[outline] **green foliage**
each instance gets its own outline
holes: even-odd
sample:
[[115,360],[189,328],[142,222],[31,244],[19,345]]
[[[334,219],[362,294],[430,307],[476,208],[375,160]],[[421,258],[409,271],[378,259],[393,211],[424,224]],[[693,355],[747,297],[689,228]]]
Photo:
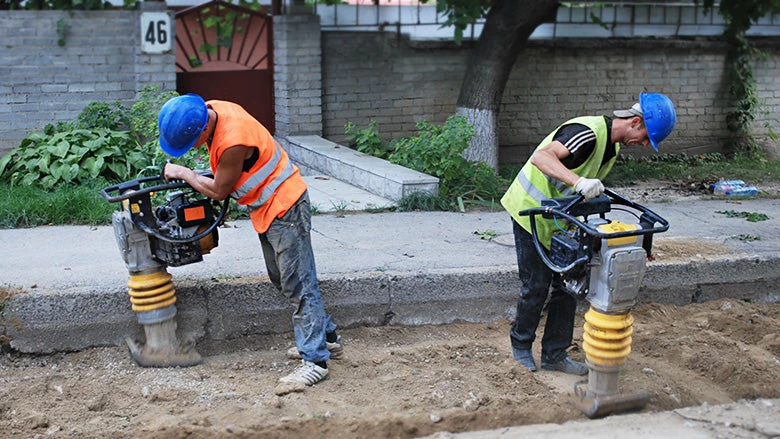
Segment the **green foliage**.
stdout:
[[[734,135],[734,140],[737,151],[749,153],[755,155],[761,155],[762,150],[751,130],[751,126],[761,108],[761,103],[757,91],[757,83],[752,70],[752,64],[755,60],[767,57],[766,53],[752,46],[747,38],[746,34],[750,27],[762,17],[770,13],[780,11],[780,2],[776,0],[725,0],[720,2],[718,11],[725,21],[725,29],[722,36],[729,46],[727,57],[729,72],[729,91],[736,103],[735,109],[727,117],[727,127]],[[710,11],[715,5],[714,0],[702,0],[706,11]],[[775,135],[774,131],[768,127],[770,137]]]
[[[200,20],[204,27],[208,29],[214,28],[216,36],[216,44],[212,44],[206,41],[200,46],[198,50],[209,55],[215,55],[220,47],[231,48],[233,44],[233,37],[234,31],[242,34],[245,30],[242,26],[236,27],[235,24],[238,20],[242,20],[248,18],[249,14],[230,9],[223,5],[217,5],[215,10],[210,7],[203,8],[200,12]],[[256,11],[260,10],[262,6],[258,0],[247,1],[245,0],[239,0],[237,5]],[[190,57],[190,67],[196,68],[203,65],[197,58]]]
[[101,0],[0,0],[0,10],[16,10],[20,9],[35,10],[94,10],[109,9],[113,7],[109,2]]
[[716,211],[715,213],[723,214],[730,218],[744,218],[750,222],[756,222],[769,220],[771,218],[767,215],[762,213],[741,211],[727,210],[729,211]]
[[50,125],[45,133],[34,133],[24,139],[20,147],[0,160],[0,179],[14,185],[26,186],[35,184],[47,189],[62,184],[82,184],[99,177],[111,180],[125,180],[146,165],[148,160],[137,151],[128,152],[132,147],[132,140],[126,132],[103,129],[77,129],[56,133]]
[[346,138],[350,147],[366,154],[385,159],[389,157],[391,150],[379,135],[376,125],[376,121],[372,120],[367,128],[359,129],[353,123],[348,121],[345,127]]
[[[491,6],[492,0],[437,0],[436,5],[437,13],[442,14],[446,17],[446,21],[441,26],[453,26],[455,42],[459,44],[462,40],[464,31],[478,19],[486,16]],[[422,0],[422,3],[427,3],[428,0]]]
[[631,184],[637,181],[656,179],[666,179],[676,181],[686,180],[709,184],[720,180],[741,179],[752,184],[759,184],[765,181],[775,181],[780,172],[780,160],[763,160],[749,154],[737,154],[729,158],[717,153],[712,153],[700,155],[662,154],[639,158],[628,156],[621,156],[604,182],[608,186]]
[[476,235],[480,237],[480,239],[490,241],[497,237],[497,232],[493,230],[486,230],[482,231],[478,231],[472,232]]
[[179,95],[174,91],[160,91],[159,86],[146,86],[141,91],[139,95],[139,99],[134,103],[129,111],[129,127],[131,134],[139,143],[144,144],[159,137],[158,127],[157,123],[159,111],[168,100]]
[[451,210],[453,209],[453,202],[439,195],[435,195],[423,192],[414,192],[405,196],[397,202],[397,211],[404,212],[416,211]]
[[373,120],[365,129],[357,129],[351,122],[347,122],[346,131],[350,145],[365,153],[386,159],[393,163],[440,178],[438,196],[422,193],[413,193],[398,203],[400,210],[438,210],[465,209],[465,204],[489,204],[499,198],[508,185],[507,181],[496,174],[494,170],[483,163],[473,163],[461,157],[473,135],[473,128],[464,116],[456,115],[448,118],[443,125],[433,124],[425,120],[418,122],[419,135],[411,137],[398,139],[386,146],[377,132],[376,124]]
[[473,128],[464,116],[456,115],[448,118],[444,125],[435,125],[423,120],[416,125],[419,131],[418,136],[399,139],[395,144],[395,149],[388,161],[440,178],[439,195],[454,202],[460,197],[464,202],[493,199],[500,197],[507,185],[506,181],[496,174],[494,170],[483,163],[471,163],[462,156],[473,135]]
[[732,238],[745,242],[750,242],[759,241],[761,240],[761,236],[759,235],[745,234],[740,234],[732,236]]
[[56,26],[56,30],[58,37],[57,44],[61,47],[65,46],[65,42],[70,26],[66,23],[64,19],[59,19]]
[[127,130],[130,124],[130,119],[126,108],[119,102],[117,101],[113,103],[101,102],[92,102],[78,115],[76,123],[77,128],[88,129],[99,128],[111,130]]
[[[417,128],[419,132],[418,136],[399,139],[395,144],[395,150],[390,157],[390,161],[437,177],[448,182],[453,182],[461,178],[464,165],[471,167],[472,165],[461,156],[473,134],[473,128],[463,116],[450,116],[443,126],[435,125],[424,120],[417,123]],[[446,184],[444,190],[448,189]]]
[[[47,190],[62,184],[84,184],[98,177],[110,181],[124,181],[138,176],[159,174],[167,158],[159,147],[157,124],[157,115],[161,107],[175,92],[160,93],[157,87],[146,87],[140,94],[139,100],[129,109],[117,102],[112,104],[99,102],[91,103],[82,111],[74,122],[46,126],[43,132],[30,134],[17,149],[0,158],[0,181],[16,186],[36,185]],[[207,151],[194,150],[176,162],[195,169],[203,169],[208,167]]]

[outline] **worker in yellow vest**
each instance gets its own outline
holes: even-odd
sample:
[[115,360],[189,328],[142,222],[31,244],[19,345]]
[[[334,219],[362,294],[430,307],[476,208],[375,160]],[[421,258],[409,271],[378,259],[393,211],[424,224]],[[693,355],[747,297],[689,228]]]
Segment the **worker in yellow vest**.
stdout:
[[[566,121],[552,132],[538,145],[501,200],[502,204],[512,217],[521,288],[517,304],[515,321],[509,331],[514,359],[533,372],[537,369],[531,349],[544,305],[549,295],[546,323],[542,340],[541,363],[543,369],[578,375],[585,375],[589,370],[583,363],[570,359],[567,352],[572,340],[577,299],[565,292],[559,275],[547,267],[540,257],[533,242],[529,217],[517,215],[519,211],[541,206],[541,199],[564,197],[578,193],[589,199],[601,195],[604,190],[602,179],[609,173],[617,158],[621,144],[625,146],[651,146],[658,152],[658,144],[670,134],[676,122],[676,113],[673,103],[666,95],[655,93],[640,93],[639,102],[628,109],[613,112],[614,118],[603,116],[583,116]],[[540,242],[548,251],[556,226],[553,220],[537,217],[535,221]]]
[[164,104],[159,114],[160,145],[163,151],[173,157],[179,157],[192,148],[204,145],[208,148],[213,178],[204,176],[186,167],[169,163],[164,168],[165,178],[183,180],[203,195],[216,200],[223,200],[230,196],[249,209],[251,221],[259,237],[269,277],[273,284],[289,298],[294,310],[292,319],[296,344],[295,355],[303,361],[291,374],[281,378],[279,382],[312,385],[328,377],[327,361],[342,354],[342,340],[336,333],[336,326],[325,310],[317,277],[310,236],[311,220],[311,208],[306,185],[297,168],[266,128],[240,106],[234,103],[216,100],[205,101],[198,95],[188,94],[173,98]]

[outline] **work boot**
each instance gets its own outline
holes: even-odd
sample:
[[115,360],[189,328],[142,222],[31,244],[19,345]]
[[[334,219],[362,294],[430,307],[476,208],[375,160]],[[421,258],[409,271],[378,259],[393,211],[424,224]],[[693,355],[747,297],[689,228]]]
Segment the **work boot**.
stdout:
[[519,349],[512,347],[514,359],[517,361],[523,366],[530,370],[531,372],[535,372],[537,369],[532,353],[531,349]]
[[550,363],[542,362],[542,368],[546,370],[555,371],[560,371],[568,374],[577,375],[586,375],[588,372],[588,367],[583,363],[573,360],[567,356],[556,362]]

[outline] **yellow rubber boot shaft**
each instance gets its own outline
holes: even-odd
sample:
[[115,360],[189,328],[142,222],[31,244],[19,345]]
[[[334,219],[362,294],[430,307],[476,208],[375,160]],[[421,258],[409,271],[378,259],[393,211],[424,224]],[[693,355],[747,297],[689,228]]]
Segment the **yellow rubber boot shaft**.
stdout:
[[167,307],[176,302],[175,291],[172,281],[172,276],[163,267],[161,270],[151,273],[139,275],[131,275],[128,283],[130,299],[132,306],[132,310],[136,312],[144,312],[153,311]]
[[633,317],[628,313],[617,315],[611,315],[598,312],[592,307],[585,315],[585,321],[583,339],[583,348],[586,354],[586,358],[595,366],[620,366],[624,363],[631,350],[633,327]]

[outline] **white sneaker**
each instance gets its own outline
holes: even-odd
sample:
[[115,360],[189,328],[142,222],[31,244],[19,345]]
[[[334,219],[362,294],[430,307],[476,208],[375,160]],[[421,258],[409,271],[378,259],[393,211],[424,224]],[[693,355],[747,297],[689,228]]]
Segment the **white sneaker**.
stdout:
[[310,386],[327,378],[329,373],[329,369],[320,367],[314,363],[304,360],[303,359],[301,365],[296,368],[292,373],[279,379],[279,383],[301,383]]
[[[330,353],[330,359],[337,360],[343,357],[343,346],[342,337],[339,335],[334,343],[326,342],[326,346]],[[297,347],[293,346],[294,347],[289,348],[286,354],[288,358],[293,359],[302,359]]]

